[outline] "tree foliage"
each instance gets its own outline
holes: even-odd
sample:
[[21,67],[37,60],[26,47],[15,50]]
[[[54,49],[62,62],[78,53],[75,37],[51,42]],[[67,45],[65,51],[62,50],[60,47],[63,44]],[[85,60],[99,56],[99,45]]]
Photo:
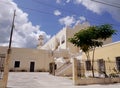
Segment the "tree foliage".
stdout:
[[92,68],[93,78],[94,76],[94,58],[95,48],[98,47],[102,46],[103,45],[103,41],[100,40],[105,40],[110,37],[117,32],[112,28],[113,27],[109,24],[103,24],[105,25],[95,26],[91,26],[85,29],[80,30],[79,32],[75,34],[72,38],[68,38],[70,39],[68,40],[76,46],[81,48],[79,49],[82,49],[83,52],[85,52],[87,59],[90,59],[89,52],[91,50],[93,50],[92,64]]
[[110,37],[116,32],[112,27],[112,26],[108,24],[103,24],[105,25],[95,26],[91,26],[85,29],[80,30],[80,31],[73,36],[74,37],[67,39],[76,46],[81,48],[83,51],[84,52],[88,51],[89,50],[94,47],[98,47],[103,45],[103,42],[99,40],[105,40]]

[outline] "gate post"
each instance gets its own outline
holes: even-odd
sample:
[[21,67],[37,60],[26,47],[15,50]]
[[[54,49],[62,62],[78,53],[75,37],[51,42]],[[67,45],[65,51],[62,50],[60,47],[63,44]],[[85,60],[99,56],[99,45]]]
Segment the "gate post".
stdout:
[[77,85],[77,78],[78,80],[77,73],[77,62],[76,58],[71,59],[73,60],[73,66],[72,64],[73,68],[73,81],[74,85]]
[[11,54],[10,56],[11,53],[11,52],[7,54],[6,57],[4,65],[4,74],[3,76],[4,88],[8,87],[7,86],[8,77],[9,69],[9,65]]

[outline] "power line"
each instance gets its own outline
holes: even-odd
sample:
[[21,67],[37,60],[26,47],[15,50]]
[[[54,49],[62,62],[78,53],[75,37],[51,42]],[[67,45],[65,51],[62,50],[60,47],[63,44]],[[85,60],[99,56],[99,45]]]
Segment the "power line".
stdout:
[[[30,10],[31,11],[40,13],[48,15],[54,15],[54,14],[46,11],[35,9],[22,6],[21,7],[27,10]],[[11,5],[13,4],[6,2],[2,2],[5,4]],[[63,17],[63,15],[59,15],[57,16]]]
[[[45,14],[48,15],[55,15],[52,13],[40,10],[35,9],[22,6],[21,5],[22,8],[32,11],[39,13]],[[89,20],[90,18],[93,22],[94,24],[94,21],[96,25],[97,24],[99,23],[100,24],[105,24],[104,19],[103,22],[99,20],[96,20],[96,18],[92,19],[90,16]],[[120,34],[118,31],[117,33],[118,35],[114,36],[117,40],[118,39],[120,38],[119,36],[117,36],[120,35]],[[120,25],[117,25],[113,23],[109,23],[109,24],[113,24],[115,26],[120,26]],[[7,3],[7,2],[4,4],[13,5],[11,3]],[[63,17],[63,15],[60,15],[58,16]],[[106,23],[108,23],[107,21]],[[98,23],[96,23],[96,22],[97,22]]]
[[[119,9],[120,7],[106,2],[103,2],[95,0],[91,0],[91,1],[99,3],[110,6],[114,7]],[[118,32],[116,33],[120,35],[120,33]],[[120,4],[116,4],[119,5],[120,5]],[[119,37],[117,39],[120,37],[116,36],[117,37]],[[114,35],[114,37],[115,37],[115,36]]]
[[103,2],[96,0],[91,0],[91,1],[99,3],[106,5],[117,8],[120,8],[120,6],[116,6],[116,5],[105,2],[101,1]]
[[[120,2],[118,3],[117,2],[113,2],[111,4],[114,4],[114,5],[120,5]],[[109,0],[108,0],[109,1]],[[108,3],[109,3],[109,2]]]
[[[35,12],[44,14],[49,15],[54,15],[54,14],[46,11],[35,9],[22,6],[21,7],[27,10],[29,10]],[[90,18],[88,19],[86,20],[90,21],[89,19],[91,19],[91,21],[95,22],[102,24],[105,23],[113,24],[115,26],[120,26],[120,25],[119,25],[105,21],[106,20],[103,20],[91,17],[87,16]],[[5,4],[11,5],[13,4],[9,3],[5,2]],[[59,15],[59,17],[64,17],[66,15]],[[47,4],[43,3],[45,4],[43,5],[49,5]],[[51,6],[50,4],[49,6]]]
[[[22,8],[32,11],[45,14],[50,15],[55,15],[52,13],[41,10],[39,10],[35,9],[22,6],[21,5]],[[46,7],[46,5],[50,7],[52,6],[52,8],[56,8],[56,7],[42,2],[40,1],[39,0],[39,4],[41,4],[45,5]],[[5,4],[12,5],[11,3],[5,2],[4,1]],[[64,17],[66,15],[59,15],[60,17]],[[40,2],[41,2],[42,3],[40,3]],[[58,8],[58,7],[57,6],[57,8]],[[61,8],[60,7],[60,9],[61,9]],[[63,9],[62,8],[62,10],[63,10]]]
[[[70,10],[68,10],[55,6],[41,1],[37,0],[31,0],[34,2],[38,4],[39,4],[50,7],[50,8],[59,9],[65,12],[75,14],[79,15],[79,14]],[[104,20],[92,17],[90,17],[88,18],[92,20],[96,19],[95,21],[97,22],[106,21]],[[117,24],[111,23],[112,24],[116,25]],[[107,20],[106,22],[108,23]],[[93,18],[94,19],[92,19],[92,18]],[[88,19],[87,18],[87,20],[88,20]],[[120,26],[120,25],[119,24],[119,26]]]
[[65,12],[66,13],[78,14],[80,13],[77,13],[74,11],[64,9],[60,7],[58,7],[54,5],[49,4],[38,0],[31,0],[34,2],[38,4],[44,5],[51,8],[58,9],[59,9]]
[[[58,7],[54,5],[49,4],[38,0],[31,0],[34,2],[38,4],[40,4],[51,8],[58,9],[59,9],[66,13],[71,13],[69,14],[73,13],[72,14],[80,15],[81,14],[74,12],[76,11],[67,10],[60,7]],[[90,19],[92,18],[94,17],[90,17]],[[99,20],[101,20],[100,18]],[[104,20],[103,19],[103,21],[104,21]]]

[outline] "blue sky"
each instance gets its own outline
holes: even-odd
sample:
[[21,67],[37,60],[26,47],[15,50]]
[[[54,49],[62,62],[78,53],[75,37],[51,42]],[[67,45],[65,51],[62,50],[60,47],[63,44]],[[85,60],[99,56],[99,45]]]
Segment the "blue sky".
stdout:
[[[76,5],[71,3],[63,5],[65,4],[63,3],[59,3],[61,4],[56,3],[56,0],[29,0],[29,3],[28,0],[24,1],[26,0],[14,0],[18,5],[19,7],[23,9],[23,11],[27,12],[29,15],[29,20],[32,21],[33,24],[36,25],[40,25],[42,30],[43,30],[48,34],[52,35],[56,34],[59,30],[63,28],[64,25],[61,25],[58,20],[63,17],[77,15],[75,16],[78,20],[78,17],[82,15],[85,12],[81,10],[86,8],[85,7]],[[61,15],[59,16],[55,16],[54,13],[55,10],[59,10],[61,13]],[[25,7],[32,8],[36,10],[40,10],[40,11],[36,11],[23,8]],[[46,12],[46,13],[39,12],[41,11]],[[42,5],[41,3],[42,1]],[[47,14],[48,13],[50,14]]]
[[[104,12],[100,14],[94,12],[87,9],[86,8],[86,7],[81,4],[76,4],[78,3],[73,2],[73,0],[70,1],[70,3],[66,3],[66,0],[61,0],[61,2],[59,3],[56,2],[56,0],[14,0],[15,3],[17,3],[18,7],[22,9],[24,11],[30,15],[28,16],[30,21],[35,25],[40,25],[42,30],[46,32],[48,34],[52,35],[56,34],[59,30],[63,28],[63,26],[64,26],[66,25],[61,25],[58,20],[63,17],[69,16],[73,16],[77,19],[79,19],[80,16],[84,16],[88,21],[89,22],[91,23],[89,24],[98,24],[109,23],[117,25],[119,25],[119,22],[112,18],[111,14],[107,13],[109,12]],[[55,16],[54,13],[55,10],[59,10],[61,13],[61,15],[59,16]],[[32,9],[34,10],[29,10]],[[36,11],[37,10],[39,11]],[[41,12],[42,11],[44,12]],[[44,13],[45,12],[47,13]]]
[[[95,1],[100,1],[102,0],[97,0],[93,1],[91,0],[5,0],[7,1],[1,0],[4,7],[5,8],[11,8],[14,9],[15,7],[17,12],[18,10],[18,14],[16,11],[16,15],[20,17],[16,17],[16,21],[17,19],[16,25],[20,24],[22,23],[21,27],[22,26],[25,24],[30,25],[26,27],[29,28],[31,27],[36,30],[37,31],[35,31],[31,29],[30,34],[29,36],[24,35],[26,39],[24,40],[24,44],[18,44],[22,42],[18,41],[13,41],[13,45],[17,47],[35,47],[37,42],[34,43],[29,46],[27,44],[31,43],[29,42],[35,40],[36,41],[39,34],[44,34],[47,42],[51,35],[52,36],[54,35],[62,29],[63,27],[68,26],[72,27],[79,22],[81,23],[87,20],[91,25],[99,25],[107,23],[113,24],[113,26],[116,30],[117,28],[118,34],[114,36],[113,37],[113,41],[117,41],[120,40],[119,36],[120,32],[119,30],[120,26],[120,18],[119,13],[120,15],[120,10],[119,6],[120,2],[119,0],[105,0],[101,2],[104,2],[108,4],[108,5],[103,4],[96,2]],[[22,31],[18,30],[17,30],[16,35],[19,34],[18,40],[22,39],[21,35],[25,34]],[[1,42],[0,45],[7,45],[7,39],[5,43]],[[12,18],[12,11],[11,9],[9,13]],[[23,23],[18,22],[21,17]],[[1,11],[1,15],[3,15],[2,12],[2,8]],[[5,9],[5,10],[7,14],[7,9]],[[31,37],[31,39],[27,38],[30,37]],[[26,26],[22,28],[24,29]],[[16,28],[16,29],[20,29],[18,28],[20,27]],[[36,37],[35,39],[32,37]],[[28,43],[25,42],[27,41]],[[20,9],[20,13],[19,11]],[[24,13],[24,17],[23,15]],[[113,6],[110,6],[111,5]],[[117,6],[119,7],[116,7]]]

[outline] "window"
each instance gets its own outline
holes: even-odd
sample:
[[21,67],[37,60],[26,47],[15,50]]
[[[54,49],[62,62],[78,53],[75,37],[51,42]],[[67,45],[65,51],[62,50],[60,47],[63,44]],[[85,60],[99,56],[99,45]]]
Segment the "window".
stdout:
[[65,36],[62,36],[61,40],[61,44],[65,43]]
[[66,40],[62,40],[61,44],[63,44],[65,41]]
[[100,73],[104,73],[105,71],[105,61],[103,59],[99,59],[98,62],[98,70]]
[[91,69],[91,62],[92,61],[88,60],[86,62],[86,70],[90,71]]
[[117,70],[120,71],[120,57],[116,57],[116,62]]
[[81,77],[81,72],[82,68],[81,70],[81,64],[79,60],[77,60],[77,76],[80,77]]
[[16,67],[14,68],[20,67],[20,61],[15,61],[14,67]]
[[[5,58],[5,54],[0,54],[0,72],[2,72],[4,71],[4,64]],[[1,73],[0,74],[1,76]]]

